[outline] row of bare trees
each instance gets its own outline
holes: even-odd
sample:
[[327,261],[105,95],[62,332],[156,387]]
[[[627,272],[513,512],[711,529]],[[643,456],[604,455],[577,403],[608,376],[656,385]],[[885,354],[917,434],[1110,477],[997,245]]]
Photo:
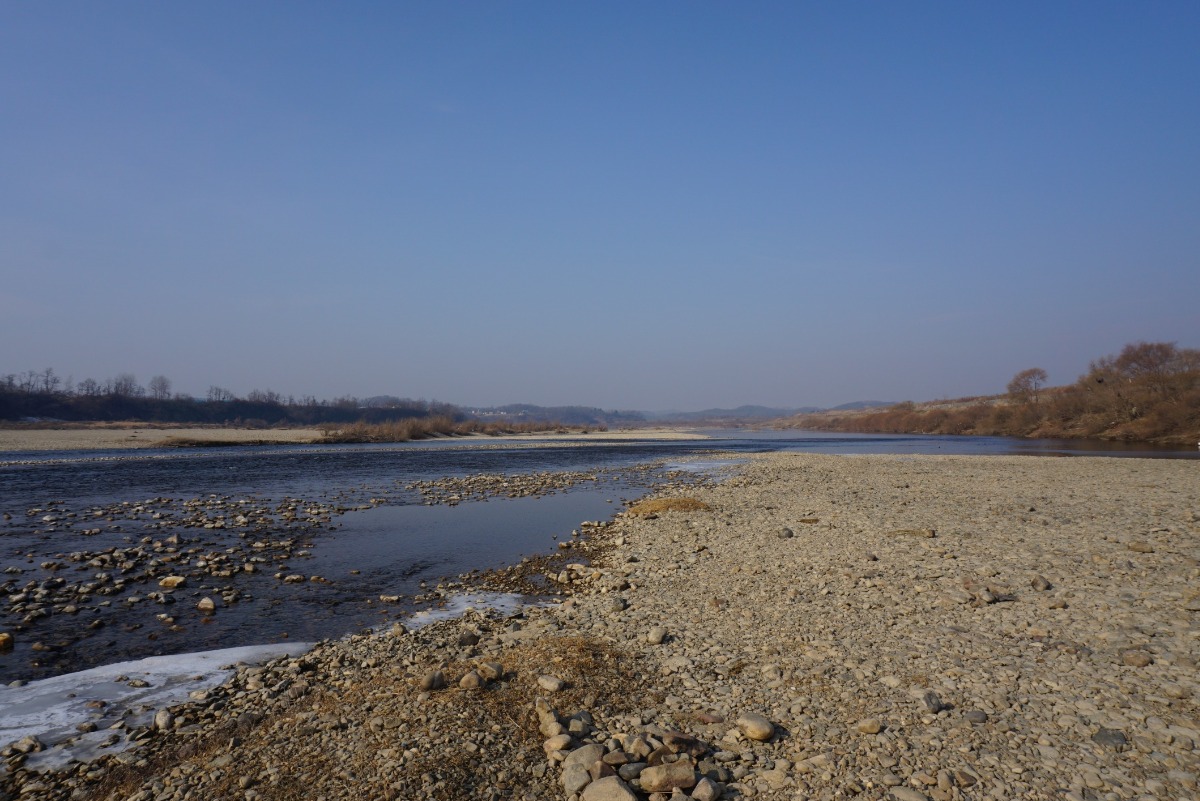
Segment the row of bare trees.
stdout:
[[123,373],[103,381],[87,378],[75,383],[70,377],[63,379],[51,367],[40,371],[28,370],[24,372],[0,376],[0,392],[33,395],[99,397],[108,396],[126,398],[148,397],[160,400],[170,398],[172,385],[170,379],[161,375],[152,376],[146,387],[141,386],[133,374]]
[[1070,385],[1047,388],[1047,371],[1036,367],[1018,372],[1007,385],[1007,395],[958,403],[916,404],[908,401],[879,411],[848,415],[803,415],[787,423],[794,427],[863,432],[959,434],[1113,439],[1193,444],[1200,440],[1200,350],[1180,347],[1171,342],[1136,342],[1125,346],[1119,353],[1092,361],[1087,372]]
[[255,389],[243,396],[217,385],[210,386],[204,399],[172,392],[173,384],[167,376],[155,375],[144,387],[130,372],[100,381],[89,378],[78,382],[62,378],[52,368],[0,375],[0,420],[43,419],[75,421],[94,420],[139,420],[153,422],[235,422],[268,425],[343,423],[358,421],[379,422],[434,416],[462,419],[462,412],[451,404],[386,396],[363,399],[347,396],[328,401],[309,395],[298,399],[270,390]]

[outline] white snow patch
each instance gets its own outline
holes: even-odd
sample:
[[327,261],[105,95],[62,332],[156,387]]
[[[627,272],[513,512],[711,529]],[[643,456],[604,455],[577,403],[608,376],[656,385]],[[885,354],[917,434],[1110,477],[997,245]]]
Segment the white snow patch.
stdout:
[[405,621],[405,625],[409,630],[418,629],[438,621],[460,618],[467,610],[478,609],[485,609],[504,615],[513,614],[528,605],[529,597],[512,593],[478,592],[451,596],[446,599],[444,605],[435,609],[423,610],[415,613]]
[[[150,657],[135,661],[118,663],[31,682],[21,687],[0,687],[0,744],[6,744],[33,734],[48,748],[30,756],[25,765],[34,770],[59,768],[71,761],[88,761],[103,753],[116,753],[130,746],[121,728],[111,728],[123,722],[126,728],[151,724],[155,710],[185,702],[190,692],[220,686],[232,673],[238,663],[257,664],[282,656],[296,656],[310,650],[311,643],[289,643],[232,648],[197,653]],[[80,734],[76,727],[88,722],[96,724],[98,731]],[[129,681],[146,681],[147,687],[130,687]],[[120,739],[109,745],[102,745],[116,735]],[[89,702],[104,702],[99,708],[88,706]]]
[[[128,730],[152,724],[156,710],[186,702],[191,692],[207,690],[225,683],[238,664],[256,665],[281,656],[297,656],[311,650],[313,643],[288,643],[232,648],[196,653],[150,657],[35,681],[19,687],[0,687],[0,747],[33,734],[47,747],[43,751],[29,754],[24,766],[32,770],[56,770],[74,761],[86,762],[106,753],[119,753],[133,745],[126,737]],[[436,621],[459,618],[470,609],[488,610],[501,615],[513,614],[529,604],[528,597],[512,593],[477,592],[450,596],[441,607],[416,612],[404,622],[408,629],[418,629]],[[80,733],[77,727],[90,722],[98,728],[93,732]],[[146,687],[129,687],[131,681],[147,683]]]

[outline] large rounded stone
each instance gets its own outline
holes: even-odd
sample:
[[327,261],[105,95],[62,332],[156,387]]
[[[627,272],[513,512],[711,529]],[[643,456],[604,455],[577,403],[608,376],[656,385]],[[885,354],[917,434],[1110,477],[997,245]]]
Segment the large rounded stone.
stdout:
[[736,723],[746,737],[759,741],[768,741],[774,736],[775,730],[774,724],[761,714],[752,712],[743,713],[737,718]]
[[585,788],[581,796],[581,801],[637,801],[637,796],[622,779],[616,776],[608,776],[594,781]]
[[695,786],[697,779],[696,774],[690,762],[686,760],[644,768],[639,777],[639,781],[643,790],[650,793],[661,792],[670,792],[676,788],[687,789]]

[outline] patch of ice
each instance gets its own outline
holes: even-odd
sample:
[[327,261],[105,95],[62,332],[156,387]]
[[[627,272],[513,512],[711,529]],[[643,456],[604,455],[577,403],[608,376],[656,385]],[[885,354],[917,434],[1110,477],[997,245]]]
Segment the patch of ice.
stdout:
[[[257,664],[282,656],[296,656],[310,650],[311,643],[289,643],[234,648],[187,654],[160,656],[109,665],[32,682],[20,687],[0,687],[0,743],[6,744],[34,734],[48,748],[30,756],[25,765],[33,770],[59,768],[72,761],[87,761],[103,753],[120,752],[130,745],[116,724],[123,721],[127,729],[151,723],[155,710],[184,702],[190,692],[215,687],[228,679],[237,663]],[[89,722],[97,725],[97,731],[81,734],[76,727]],[[121,736],[117,742],[104,746],[115,734]],[[130,682],[147,683],[146,687],[130,687]]]
[[446,599],[444,605],[434,609],[423,610],[415,613],[403,622],[409,630],[418,629],[438,621],[458,618],[471,609],[486,609],[505,615],[514,613],[528,605],[529,598],[520,594],[489,592],[476,592],[451,596]]
[[[126,737],[128,730],[152,724],[156,710],[185,702],[191,692],[213,688],[227,680],[238,663],[259,664],[281,656],[297,656],[311,650],[312,643],[290,643],[233,648],[187,654],[154,657],[109,665],[32,682],[20,687],[0,687],[0,747],[33,734],[47,747],[43,751],[30,754],[24,766],[32,770],[57,770],[74,761],[85,762],[107,753],[119,753],[133,745]],[[529,604],[529,597],[514,593],[476,592],[450,596],[441,607],[417,612],[404,621],[408,629],[418,629],[433,622],[457,618],[472,609],[484,609],[503,615],[513,614]],[[81,733],[77,728],[86,722],[96,725],[96,731]],[[145,687],[130,686],[130,682],[145,683]]]

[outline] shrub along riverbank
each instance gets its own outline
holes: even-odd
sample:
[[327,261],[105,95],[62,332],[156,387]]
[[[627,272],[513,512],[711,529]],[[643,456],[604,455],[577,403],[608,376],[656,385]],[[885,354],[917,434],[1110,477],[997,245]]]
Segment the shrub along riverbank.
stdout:
[[1200,350],[1179,348],[1173,343],[1138,343],[1125,346],[1119,354],[1107,356],[1091,363],[1089,370],[1072,385],[1044,388],[1045,372],[1035,367],[1015,375],[1005,395],[925,403],[904,402],[881,410],[803,414],[776,423],[781,427],[844,432],[946,434],[1064,438],[1089,438],[1194,445],[1200,438]]
[[555,423],[537,422],[529,423],[483,422],[471,420],[457,421],[446,415],[424,418],[413,418],[379,424],[359,423],[348,426],[326,427],[320,443],[376,443],[403,442],[441,436],[458,436],[476,434],[496,436],[537,433],[565,433],[572,432],[587,433],[591,430],[608,430],[603,426],[593,429],[576,426],[565,426]]

